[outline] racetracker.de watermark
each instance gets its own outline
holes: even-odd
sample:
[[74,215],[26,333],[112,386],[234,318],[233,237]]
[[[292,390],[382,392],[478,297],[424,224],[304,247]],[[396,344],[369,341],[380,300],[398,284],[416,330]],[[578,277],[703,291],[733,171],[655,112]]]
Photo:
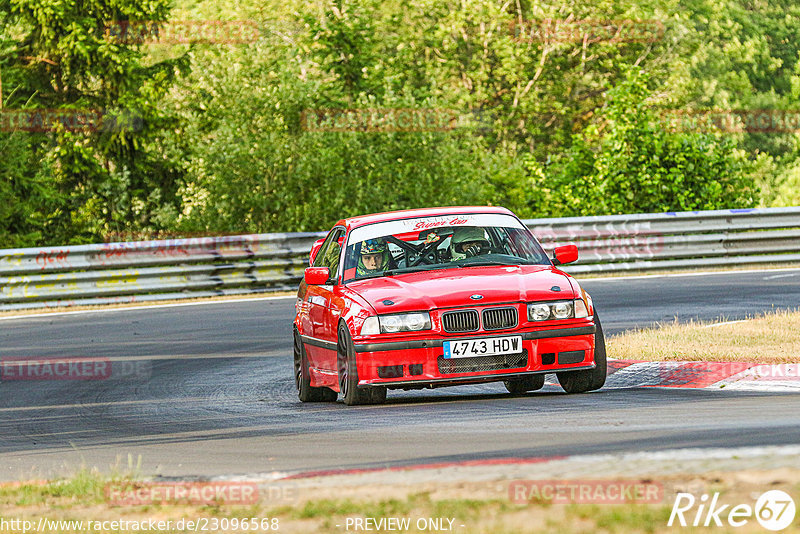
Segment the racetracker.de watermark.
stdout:
[[19,132],[42,133],[61,131],[90,133],[99,132],[140,131],[143,127],[143,119],[138,113],[131,111],[112,112],[95,109],[1,109],[0,114],[0,132]]
[[301,128],[309,132],[361,132],[365,133],[422,132],[436,132],[451,131],[463,128],[473,128],[478,129],[490,127],[493,120],[492,115],[479,110],[463,112],[442,108],[379,108],[349,109],[322,108],[304,110],[301,116]]
[[548,502],[552,504],[621,504],[628,503],[645,504],[662,503],[664,496],[664,489],[662,484],[650,481],[626,480],[522,480],[510,482],[508,490],[511,502],[518,504],[526,504],[531,501],[538,502]]
[[16,358],[4,358],[0,363],[0,380],[5,381],[25,380],[30,381],[53,380],[104,380],[110,378],[112,373],[111,361],[107,358],[34,358],[20,357]]
[[712,132],[733,133],[795,133],[800,132],[800,110],[780,110],[772,109],[750,110],[738,109],[734,110],[668,110],[661,112],[659,119],[667,130],[678,132],[693,132],[708,133]]
[[260,36],[260,31],[258,25],[252,21],[193,20],[173,21],[133,21],[118,20],[105,22],[102,30],[104,39],[120,44],[240,44],[256,42]]
[[594,43],[601,42],[618,43],[622,42],[637,43],[650,43],[662,39],[664,34],[664,24],[658,20],[633,20],[629,19],[607,20],[585,19],[548,19],[515,21],[510,24],[510,31],[514,40],[520,42],[575,43]]
[[125,506],[169,503],[198,505],[229,504],[251,505],[259,501],[259,488],[256,482],[227,481],[217,482],[134,482],[113,482],[106,485],[104,491],[107,502],[112,505]]
[[149,379],[152,374],[152,362],[148,360],[115,360],[105,357],[4,357],[0,362],[0,381],[35,381],[68,380],[86,381],[101,380],[128,380]]
[[199,232],[171,232],[158,230],[154,231],[125,231],[111,232],[103,235],[102,240],[103,243],[150,242],[172,240],[216,238],[227,238],[221,241],[241,241],[242,234],[205,231]]
[[742,378],[747,379],[781,381],[783,380],[796,381],[800,380],[800,364],[759,364],[751,367],[742,372]]

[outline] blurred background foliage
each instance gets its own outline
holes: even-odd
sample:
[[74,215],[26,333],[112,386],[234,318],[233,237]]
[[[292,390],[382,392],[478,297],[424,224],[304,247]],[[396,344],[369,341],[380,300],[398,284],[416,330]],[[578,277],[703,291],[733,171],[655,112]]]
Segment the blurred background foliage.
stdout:
[[[800,5],[788,0],[576,0],[533,2],[529,0],[196,0],[0,0],[0,77],[3,109],[103,109],[113,120],[97,131],[0,131],[0,248],[99,241],[108,236],[325,230],[341,217],[369,212],[436,205],[502,204],[524,217],[565,216],[791,205],[800,204],[800,156],[797,132],[747,132],[669,127],[664,114],[702,110],[796,110],[800,89]],[[168,21],[201,20],[248,21],[258,27],[257,38],[246,43],[182,44],[119,42],[104,36],[104,25],[113,20]],[[304,126],[310,109],[444,109],[458,118],[444,131],[312,131]],[[574,39],[551,40],[518,38],[527,21],[658,21],[658,38],[639,40],[597,38],[589,32]]]

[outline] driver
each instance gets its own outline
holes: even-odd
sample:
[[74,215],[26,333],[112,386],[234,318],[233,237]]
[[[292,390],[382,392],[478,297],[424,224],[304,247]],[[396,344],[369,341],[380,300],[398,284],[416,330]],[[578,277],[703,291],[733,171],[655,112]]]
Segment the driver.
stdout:
[[483,229],[478,227],[458,227],[455,230],[450,243],[450,253],[452,261],[460,260],[465,258],[488,253],[490,250],[490,244],[486,238]]
[[383,239],[372,239],[362,242],[358,264],[356,270],[356,274],[361,276],[373,274],[387,269],[389,265],[389,259],[390,255],[386,241]]

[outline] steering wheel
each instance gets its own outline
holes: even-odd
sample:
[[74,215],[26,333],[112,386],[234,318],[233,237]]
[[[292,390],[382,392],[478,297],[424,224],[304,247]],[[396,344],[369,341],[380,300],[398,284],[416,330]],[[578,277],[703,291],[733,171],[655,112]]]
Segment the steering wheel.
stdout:
[[401,248],[411,252],[418,257],[412,262],[407,262],[407,267],[413,267],[419,265],[423,262],[428,265],[433,265],[437,263],[436,256],[433,252],[439,243],[439,241],[434,242],[427,245],[421,244],[417,247],[410,243],[397,239],[392,236],[387,238],[387,241],[395,244]]
[[437,263],[437,257],[435,251],[440,242],[438,239],[437,241],[430,243],[427,246],[423,243],[418,251],[419,256],[415,262],[410,266],[415,266],[420,264],[422,261],[429,265],[433,265]]

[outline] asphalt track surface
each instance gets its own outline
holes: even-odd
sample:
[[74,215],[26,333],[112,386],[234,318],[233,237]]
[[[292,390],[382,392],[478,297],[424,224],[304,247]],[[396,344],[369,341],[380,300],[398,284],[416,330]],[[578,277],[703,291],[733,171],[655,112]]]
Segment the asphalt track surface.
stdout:
[[[302,404],[297,401],[293,383],[290,333],[295,301],[289,298],[0,320],[0,358],[107,357],[114,361],[110,379],[93,381],[3,381],[0,385],[0,480],[45,477],[72,471],[80,466],[124,469],[141,458],[141,473],[169,476],[211,476],[390,466],[510,457],[534,457],[607,452],[629,452],[689,447],[733,447],[800,443],[800,395],[724,391],[638,388],[602,390],[585,395],[567,395],[555,386],[521,397],[510,397],[500,383],[391,393],[384,406],[347,407],[342,404]],[[661,321],[731,320],[774,309],[800,307],[800,269],[790,270],[581,281],[600,311],[608,335]]]

